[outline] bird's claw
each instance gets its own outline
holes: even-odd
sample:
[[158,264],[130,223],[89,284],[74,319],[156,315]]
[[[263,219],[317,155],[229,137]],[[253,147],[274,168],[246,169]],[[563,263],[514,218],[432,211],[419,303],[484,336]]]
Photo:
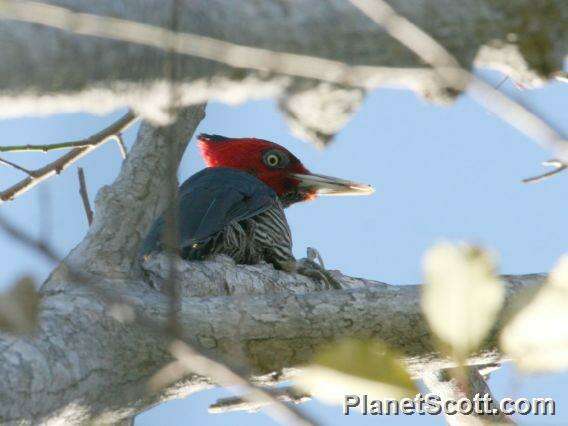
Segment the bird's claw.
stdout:
[[[332,276],[332,274],[323,267],[323,262],[317,250],[309,248],[307,253],[308,257],[297,261],[296,270],[299,274],[321,281],[325,284],[326,288],[341,289],[342,287],[340,283]],[[318,259],[320,263],[318,263],[313,259]]]
[[322,269],[326,269],[322,258],[318,250],[312,247],[308,247],[307,250],[307,259],[314,261],[312,262],[317,262]]

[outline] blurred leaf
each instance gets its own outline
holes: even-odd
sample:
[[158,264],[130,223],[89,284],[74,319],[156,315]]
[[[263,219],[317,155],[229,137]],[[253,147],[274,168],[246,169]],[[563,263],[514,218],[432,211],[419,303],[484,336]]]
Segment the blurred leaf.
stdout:
[[495,263],[489,253],[477,247],[462,244],[458,245],[443,243],[435,246],[426,253],[424,260],[425,285],[422,296],[422,309],[433,332],[448,348],[451,355],[459,361],[463,361],[472,352],[478,348],[491,329],[504,301],[505,289],[502,283],[495,273]]
[[0,295],[0,330],[18,334],[24,334],[31,333],[36,329],[39,309],[40,298],[37,292],[33,279],[30,277],[23,277],[6,292]]
[[312,395],[330,404],[342,404],[346,394],[364,394],[369,395],[369,399],[377,400],[384,399],[400,399],[406,397],[414,397],[418,391],[414,383],[403,365],[399,360],[400,356],[389,349],[385,345],[375,341],[347,340],[326,348],[318,354],[314,360],[296,380],[297,385]]
[[533,289],[528,289],[524,296],[531,298],[504,328],[501,337],[501,346],[504,351],[515,360],[520,369],[529,372],[548,372],[568,369],[568,255],[564,255],[550,275],[546,283],[535,293]]

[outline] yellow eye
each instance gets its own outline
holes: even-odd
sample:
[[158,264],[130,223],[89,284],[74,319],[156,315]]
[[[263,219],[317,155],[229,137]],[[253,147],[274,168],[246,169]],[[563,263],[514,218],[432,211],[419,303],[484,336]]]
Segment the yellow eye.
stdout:
[[266,156],[266,162],[268,166],[274,167],[278,165],[280,161],[279,157],[275,154],[270,154]]

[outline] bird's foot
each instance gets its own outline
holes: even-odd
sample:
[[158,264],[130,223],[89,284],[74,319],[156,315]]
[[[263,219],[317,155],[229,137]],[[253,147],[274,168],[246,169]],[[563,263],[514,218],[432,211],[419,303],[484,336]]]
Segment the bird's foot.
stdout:
[[296,263],[296,272],[307,277],[321,281],[325,284],[326,288],[342,289],[341,284],[333,276],[330,272],[326,270],[321,256],[315,248],[308,247],[307,252],[307,257],[299,260]]
[[325,266],[322,258],[318,250],[312,247],[307,247],[307,259],[311,260],[318,263],[321,267],[321,268],[325,269]]

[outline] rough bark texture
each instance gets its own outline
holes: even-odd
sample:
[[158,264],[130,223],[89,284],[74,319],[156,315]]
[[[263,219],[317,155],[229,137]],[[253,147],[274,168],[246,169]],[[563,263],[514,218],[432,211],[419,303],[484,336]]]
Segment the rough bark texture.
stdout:
[[[217,356],[236,367],[246,363],[257,381],[267,385],[276,380],[272,373],[279,373],[278,379],[290,378],[299,373],[296,368],[307,362],[319,346],[341,337],[378,338],[404,352],[409,369],[417,378],[427,371],[452,366],[436,352],[420,308],[420,286],[392,286],[374,281],[335,275],[345,286],[345,291],[318,291],[317,286],[303,277],[277,272],[270,265],[253,266],[231,265],[227,258],[203,263],[195,262],[184,266],[182,277],[182,324],[186,335],[196,346]],[[111,308],[90,290],[72,283],[60,267],[45,285],[40,330],[35,338],[18,339],[5,336],[0,340],[0,418],[2,422],[58,420],[73,423],[96,419],[107,422],[127,417],[168,398],[183,396],[211,385],[206,378],[191,377],[158,395],[149,395],[145,386],[148,379],[172,359],[167,350],[167,340],[152,333],[136,323],[122,323],[115,318],[116,307]],[[144,281],[111,279],[93,275],[89,284],[114,292],[134,307],[139,315],[166,323],[169,306],[167,297]],[[522,288],[542,282],[543,276],[506,277],[511,295]],[[502,358],[491,341],[470,362],[474,364],[492,363]],[[199,297],[192,294],[208,292],[214,296]]]
[[[34,337],[0,336],[0,421],[7,423],[54,421],[77,423],[89,421],[112,422],[125,419],[168,398],[179,397],[211,385],[207,378],[190,377],[158,394],[148,394],[145,384],[152,375],[171,360],[165,336],[153,333],[138,322],[122,322],[117,319],[117,311],[126,319],[130,311],[109,303],[94,289],[102,289],[134,308],[136,317],[149,318],[165,324],[169,308],[168,297],[159,289],[167,274],[169,262],[159,255],[144,265],[145,272],[136,267],[137,246],[155,215],[167,204],[161,193],[168,176],[163,156],[169,142],[164,133],[176,135],[176,159],[181,158],[185,144],[203,116],[203,105],[181,110],[178,120],[169,129],[141,126],[136,143],[123,164],[122,171],[113,185],[102,189],[97,197],[95,220],[85,239],[51,275],[42,288],[42,309],[39,329]],[[410,369],[417,377],[427,370],[446,367],[451,364],[436,353],[420,309],[420,286],[392,286],[378,282],[335,274],[345,290],[328,291],[303,276],[287,274],[265,264],[250,266],[236,265],[224,256],[205,262],[182,262],[180,270],[182,324],[186,337],[198,347],[238,368],[248,364],[252,377],[265,384],[287,377],[308,360],[321,344],[343,337],[379,338],[402,351]],[[542,274],[506,278],[510,296],[523,287],[542,283]],[[484,350],[469,361],[474,364],[489,363],[501,359],[493,341],[489,340]],[[77,283],[68,267],[87,275],[89,281]]]
[[[139,328],[125,328],[110,315],[108,304],[86,288],[98,282],[104,283],[108,279],[142,277],[136,260],[138,247],[152,221],[166,206],[167,200],[162,189],[168,178],[168,172],[165,162],[170,144],[175,144],[172,152],[178,164],[187,144],[204,115],[205,105],[197,105],[179,111],[177,120],[169,127],[152,127],[144,122],[140,127],[136,142],[124,162],[119,176],[111,186],[101,188],[96,198],[94,222],[84,239],[55,270],[44,284],[40,328],[34,337],[22,339],[2,334],[0,344],[4,363],[1,367],[0,380],[1,422],[60,420],[73,423],[79,423],[103,415],[102,421],[115,421],[127,418],[131,408],[124,409],[119,401],[124,397],[136,405],[148,407],[158,402],[157,397],[148,397],[140,384],[149,377],[142,379],[130,367],[131,360],[136,359],[146,365],[155,365],[156,350],[167,358],[168,354],[163,344],[156,340],[152,351],[139,338],[149,333]],[[69,266],[74,271],[92,275],[88,282],[69,284]],[[112,287],[119,295],[132,282],[114,282]],[[125,386],[118,395],[113,392],[113,383],[118,377]],[[207,381],[198,379],[191,388],[184,388],[184,393],[201,388]],[[108,420],[104,420],[105,411],[110,411]],[[138,283],[135,287],[147,287]]]
[[[75,111],[105,112],[127,105],[149,118],[164,122],[170,93],[164,77],[164,67],[168,54],[158,49],[95,37],[75,35],[64,31],[18,22],[0,20],[0,117]],[[352,65],[392,67],[392,75],[387,71],[370,86],[402,85],[438,102],[446,102],[452,97],[441,81],[420,70],[413,71],[403,78],[393,78],[400,68],[422,68],[423,64],[407,49],[391,38],[347,1],[341,0],[243,0],[236,2],[220,0],[183,0],[179,18],[179,31],[195,33],[250,46],[337,60]],[[562,67],[568,44],[568,12],[563,0],[498,0],[391,0],[390,5],[436,38],[466,67],[477,65],[501,70],[528,87],[538,84]],[[182,103],[200,103],[215,98],[229,103],[272,96],[279,97],[283,111],[298,135],[324,143],[345,123],[363,99],[363,90],[356,88],[346,88],[269,73],[228,67],[216,62],[185,56],[182,61],[179,76]],[[128,19],[169,28],[172,1],[51,0],[47,2],[64,6],[76,11]]]
[[[165,208],[168,201],[166,191],[163,190],[168,165],[166,160],[171,144],[175,144],[173,148],[177,166],[195,129],[205,115],[205,105],[198,106],[182,110],[178,116],[177,121],[170,126],[153,128],[146,122],[142,122],[138,135],[137,142],[128,154],[120,173],[113,185],[101,188],[96,196],[94,221],[85,238],[69,255],[66,261],[71,266],[76,265],[86,272],[99,273],[112,277],[125,276],[135,271],[138,248],[142,238],[146,235],[149,225]],[[171,134],[173,140],[167,140]]]
[[[167,202],[162,189],[167,181],[166,152],[172,143],[177,161],[203,115],[203,104],[183,110],[170,129],[141,126],[136,144],[131,150],[115,183],[98,193],[94,222],[88,234],[44,283],[40,327],[34,337],[0,336],[0,418],[3,423],[51,421],[78,423],[94,420],[114,423],[164,400],[211,386],[207,378],[191,376],[158,394],[149,395],[144,385],[154,372],[171,360],[164,337],[155,335],[137,323],[117,321],[117,306],[110,306],[92,289],[102,288],[134,306],[138,314],[165,323],[168,312],[168,298],[159,290],[168,262],[156,257],[141,272],[136,263],[137,248],[151,221]],[[240,266],[223,257],[206,262],[182,264],[182,316],[186,336],[199,347],[233,363],[247,362],[255,379],[266,384],[277,379],[271,372],[294,373],[321,344],[343,336],[381,339],[403,352],[409,368],[418,377],[426,371],[450,366],[435,350],[419,307],[420,286],[397,286],[335,274],[346,289],[330,292],[304,277],[276,271],[269,265]],[[74,34],[21,22],[0,21],[0,117],[75,111],[105,112],[127,105],[158,123],[172,117],[167,110],[172,94],[164,72],[168,53],[153,48]],[[251,46],[339,60],[349,64],[417,68],[423,64],[344,0],[268,0],[258,1],[184,0],[179,29]],[[466,66],[475,64],[503,69],[525,84],[535,84],[561,67],[568,45],[565,25],[568,11],[562,0],[537,1],[450,0],[436,1],[392,0],[393,7],[438,39]],[[364,90],[243,69],[237,70],[209,61],[183,56],[177,86],[182,104],[197,104],[213,98],[231,102],[270,96],[278,96],[283,110],[301,135],[324,142],[345,123],[364,98]],[[55,0],[49,3],[67,6],[74,10],[123,18],[168,27],[171,12],[167,1]],[[430,72],[414,71],[398,82],[434,100],[447,101],[450,93]],[[506,277],[510,296],[523,287],[542,283],[543,275]],[[501,358],[491,338],[471,362],[475,364],[491,363]],[[87,283],[72,282],[66,266],[90,275]],[[376,86],[394,81],[386,76],[372,83]]]

